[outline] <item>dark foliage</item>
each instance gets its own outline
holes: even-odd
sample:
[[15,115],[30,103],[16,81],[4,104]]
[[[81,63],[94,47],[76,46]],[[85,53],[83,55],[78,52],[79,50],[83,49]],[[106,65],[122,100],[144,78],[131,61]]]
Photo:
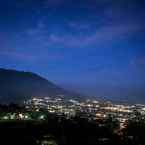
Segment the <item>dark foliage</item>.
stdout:
[[[60,116],[53,114],[47,113],[47,117],[46,120],[37,121],[11,120],[3,121],[2,119],[0,122],[0,145],[12,145],[10,144],[19,145],[41,145],[42,141],[50,141],[54,140],[58,145],[145,145],[145,139],[144,135],[145,131],[145,123],[144,119],[138,116],[132,120],[126,121],[126,127],[120,131],[118,121],[112,118],[103,119],[91,121],[88,119],[82,118],[81,113],[75,117],[67,119],[65,116]],[[8,105],[10,106],[0,105],[0,112],[7,111],[25,111],[25,109],[14,104]]]

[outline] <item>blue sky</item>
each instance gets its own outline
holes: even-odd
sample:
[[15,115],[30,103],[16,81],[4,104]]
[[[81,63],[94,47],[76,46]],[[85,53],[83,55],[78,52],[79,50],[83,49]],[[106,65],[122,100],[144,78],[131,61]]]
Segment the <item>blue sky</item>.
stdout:
[[0,67],[36,72],[54,82],[71,89],[82,92],[85,94],[100,96],[113,96],[120,97],[121,95],[128,96],[141,96],[145,97],[145,93],[144,89],[145,83],[145,7],[145,0],[63,0],[0,0]]

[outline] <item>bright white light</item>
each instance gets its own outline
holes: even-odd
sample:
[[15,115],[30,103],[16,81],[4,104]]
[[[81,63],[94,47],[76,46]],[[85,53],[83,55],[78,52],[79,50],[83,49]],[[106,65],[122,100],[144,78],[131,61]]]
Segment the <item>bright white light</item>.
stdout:
[[40,118],[42,120],[45,118],[44,115],[41,115]]
[[21,119],[25,118],[24,117],[24,116],[21,112],[19,115],[20,120]]
[[3,119],[8,120],[10,118],[8,116],[4,116]]
[[28,115],[25,115],[25,119],[28,119],[29,118]]

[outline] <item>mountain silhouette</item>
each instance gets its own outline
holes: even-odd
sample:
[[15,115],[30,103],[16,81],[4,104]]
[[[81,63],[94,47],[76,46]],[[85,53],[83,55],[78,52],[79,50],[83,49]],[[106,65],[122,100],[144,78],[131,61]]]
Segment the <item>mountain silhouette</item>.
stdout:
[[4,69],[0,68],[0,103],[8,103],[12,102],[16,103],[25,101],[23,100],[29,99],[32,97],[49,97],[47,96],[54,97],[58,96],[65,97],[69,97],[67,98],[74,97],[79,97],[81,96],[77,94],[70,91],[68,91],[58,86],[44,78],[34,73],[30,72],[19,71],[13,70]]

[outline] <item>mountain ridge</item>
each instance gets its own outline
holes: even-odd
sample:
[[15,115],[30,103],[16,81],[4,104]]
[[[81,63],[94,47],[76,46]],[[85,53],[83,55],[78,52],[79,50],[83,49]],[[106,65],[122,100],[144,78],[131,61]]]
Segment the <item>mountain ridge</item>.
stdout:
[[27,99],[34,97],[44,97],[51,96],[55,97],[61,95],[59,96],[64,96],[64,98],[69,98],[74,97],[79,99],[81,95],[64,89],[58,86],[52,82],[35,73],[31,72],[19,71],[12,69],[8,69],[0,68],[0,103],[19,102],[17,103],[22,102]]

